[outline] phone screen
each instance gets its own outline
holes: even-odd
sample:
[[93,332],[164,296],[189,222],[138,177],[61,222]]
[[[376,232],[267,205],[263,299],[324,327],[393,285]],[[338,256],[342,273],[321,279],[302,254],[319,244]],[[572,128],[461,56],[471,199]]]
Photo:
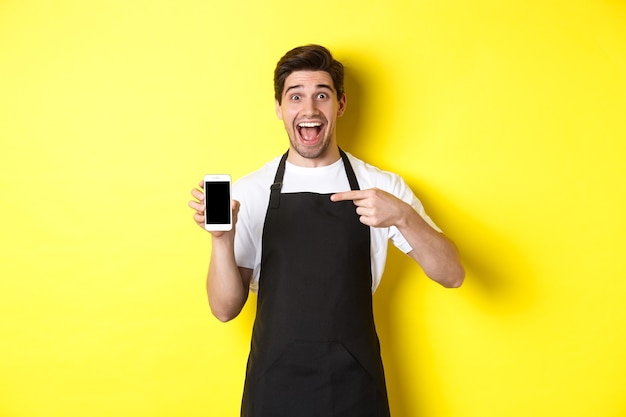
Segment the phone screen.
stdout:
[[207,224],[230,224],[231,211],[230,196],[230,185],[228,181],[205,181],[205,215]]

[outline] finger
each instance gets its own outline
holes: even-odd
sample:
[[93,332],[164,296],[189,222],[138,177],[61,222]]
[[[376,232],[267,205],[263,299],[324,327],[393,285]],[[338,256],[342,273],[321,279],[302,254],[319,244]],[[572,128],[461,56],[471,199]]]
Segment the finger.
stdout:
[[198,200],[201,201],[205,200],[204,199],[204,192],[200,190],[196,189],[192,189],[191,192],[192,196]]
[[232,200],[231,206],[232,210],[233,225],[237,223],[238,215],[240,208],[240,203],[236,200]]
[[353,191],[349,191],[337,193],[331,195],[331,201],[337,202],[340,201],[354,200],[358,200],[363,198],[363,190],[351,190]]
[[375,226],[375,224],[370,217],[364,216],[360,216],[359,219],[359,221],[363,224],[367,226]]
[[368,217],[373,215],[373,210],[370,209],[363,206],[357,206],[356,211],[357,214],[361,216],[365,216]]
[[203,225],[205,221],[205,217],[204,214],[199,214],[201,213],[195,212],[193,216],[195,222],[200,225]]
[[193,200],[188,202],[189,207],[190,207],[195,210],[199,213],[204,213],[204,204],[203,204]]

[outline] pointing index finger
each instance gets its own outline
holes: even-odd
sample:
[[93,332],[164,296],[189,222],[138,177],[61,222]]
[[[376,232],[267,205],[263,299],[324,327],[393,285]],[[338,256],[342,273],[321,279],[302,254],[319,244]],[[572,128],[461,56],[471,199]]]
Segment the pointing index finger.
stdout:
[[362,190],[353,190],[351,191],[341,192],[333,194],[331,197],[331,201],[336,202],[340,201],[355,200],[362,198]]

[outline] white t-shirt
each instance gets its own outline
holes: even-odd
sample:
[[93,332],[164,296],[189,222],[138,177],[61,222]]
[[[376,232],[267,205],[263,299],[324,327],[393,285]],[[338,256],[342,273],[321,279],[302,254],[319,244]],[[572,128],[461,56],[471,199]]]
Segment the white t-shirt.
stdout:
[[[260,169],[239,179],[233,186],[233,198],[241,204],[236,226],[235,245],[235,257],[238,266],[253,269],[253,275],[250,287],[255,293],[258,289],[262,248],[262,233],[270,195],[270,187],[273,182],[280,159],[280,155]],[[337,162],[327,166],[312,168],[297,166],[287,162],[283,182],[282,193],[311,192],[323,194],[349,191],[350,187],[341,157]],[[392,194],[411,205],[432,228],[441,231],[426,214],[422,204],[399,175],[379,169],[362,161],[347,153],[350,162],[357,178],[360,189],[378,188]],[[376,290],[382,276],[387,256],[387,245],[389,240],[405,254],[413,250],[395,226],[383,228],[370,227],[371,238],[372,292]]]

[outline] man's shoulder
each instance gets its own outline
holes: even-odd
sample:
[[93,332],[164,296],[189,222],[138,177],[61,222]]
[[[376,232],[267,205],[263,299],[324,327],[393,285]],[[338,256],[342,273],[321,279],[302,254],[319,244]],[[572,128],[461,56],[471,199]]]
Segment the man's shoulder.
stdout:
[[356,157],[348,152],[346,152],[347,155],[358,179],[364,181],[364,184],[360,184],[362,189],[375,187],[380,189],[387,190],[392,189],[397,183],[402,181],[401,176],[393,172],[382,169]]
[[236,180],[234,185],[235,189],[247,189],[261,187],[265,187],[273,181],[280,159],[280,155],[265,164],[261,167],[243,176]]

